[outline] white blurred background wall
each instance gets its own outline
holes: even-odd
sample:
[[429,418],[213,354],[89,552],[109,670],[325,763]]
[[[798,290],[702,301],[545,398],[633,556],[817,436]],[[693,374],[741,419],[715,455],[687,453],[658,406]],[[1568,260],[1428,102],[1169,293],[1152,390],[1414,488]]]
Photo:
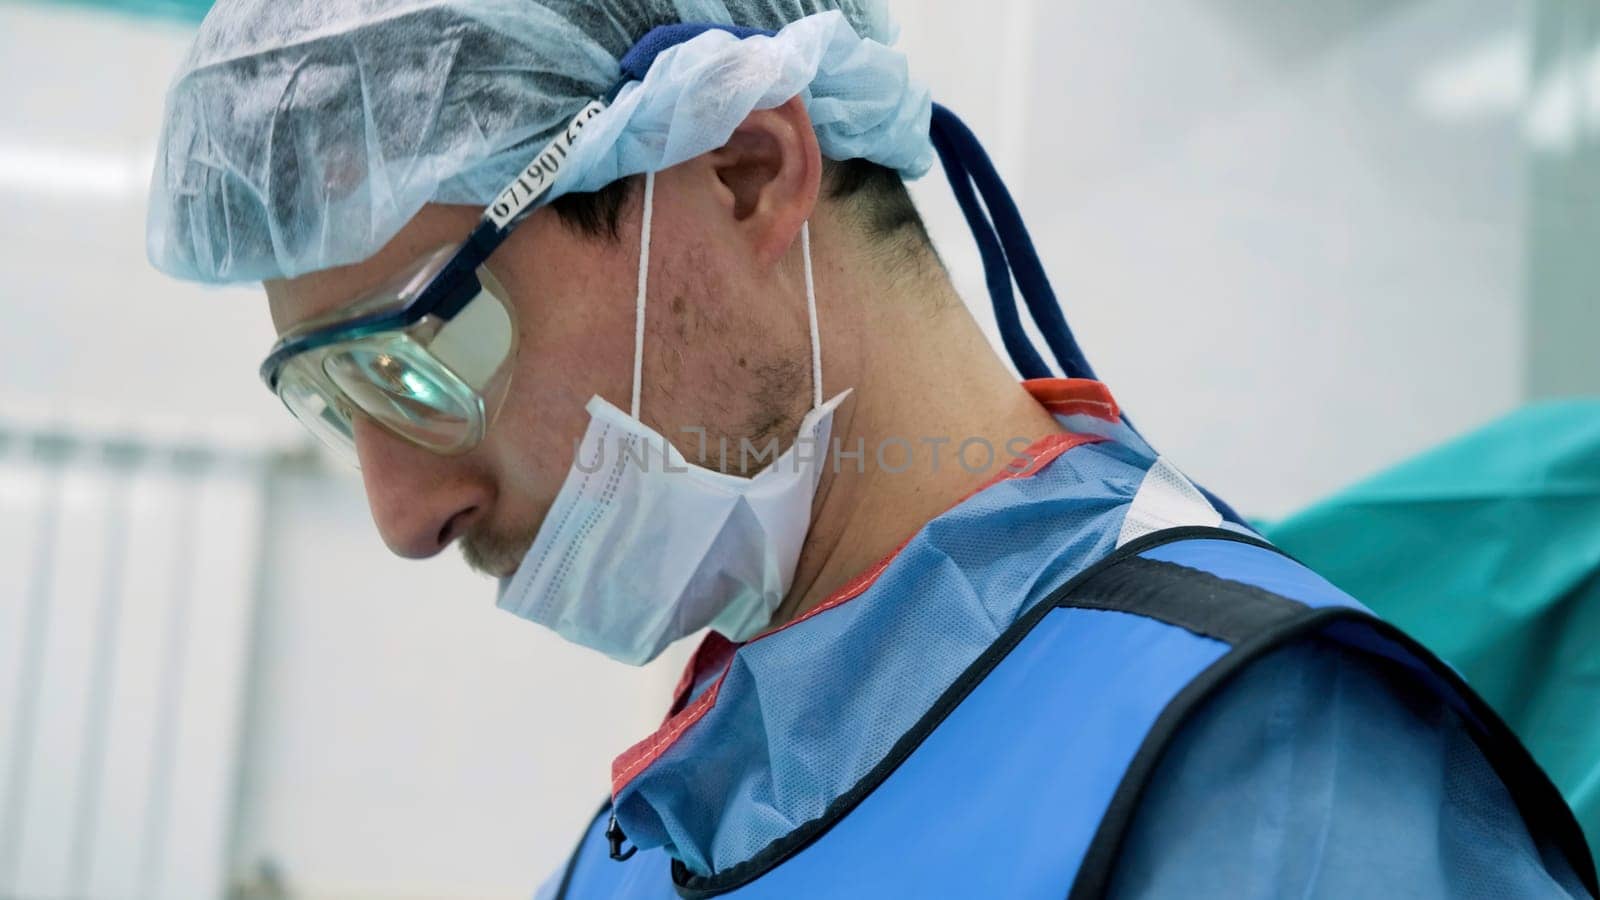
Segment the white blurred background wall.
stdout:
[[[1274,517],[1538,396],[1600,390],[1592,346],[1600,330],[1600,254],[1600,15],[1588,0],[1337,0],[1309,5],[1250,0],[1173,0],[1163,3],[901,0],[895,6],[914,67],[983,137],[1022,205],[1074,328],[1098,370],[1156,445],[1248,514]],[[235,701],[219,712],[232,785],[220,869],[239,885],[277,880],[298,898],[521,897],[556,865],[605,791],[610,758],[656,724],[678,659],[638,673],[605,663],[493,608],[493,585],[468,573],[454,555],[418,564],[388,558],[372,529],[356,477],[301,460],[268,465],[257,570]],[[185,286],[157,276],[142,256],[143,202],[163,93],[191,28],[79,6],[0,2],[0,309],[0,417],[96,425],[140,439],[199,432],[297,460],[298,432],[254,378],[272,333],[259,291]],[[978,260],[940,174],[914,189],[961,289],[988,320]],[[16,828],[0,835],[0,897],[17,888],[2,864],[28,844]],[[0,686],[18,683],[20,658],[0,658]],[[43,716],[87,716],[85,709],[49,708]]]

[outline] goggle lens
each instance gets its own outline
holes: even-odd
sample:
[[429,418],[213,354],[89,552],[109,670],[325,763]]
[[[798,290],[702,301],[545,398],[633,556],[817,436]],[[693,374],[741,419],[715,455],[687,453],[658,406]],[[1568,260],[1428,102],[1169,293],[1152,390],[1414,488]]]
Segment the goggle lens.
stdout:
[[359,465],[354,443],[353,427],[348,409],[338,400],[320,388],[315,380],[307,377],[300,365],[292,364],[281,374],[278,386],[278,395],[288,409],[317,439],[340,459],[354,466]]
[[475,391],[406,335],[395,334],[366,339],[340,348],[326,356],[322,365],[326,376],[357,408],[398,435],[426,449],[445,454],[460,452],[474,446],[482,436],[484,423],[483,403]]

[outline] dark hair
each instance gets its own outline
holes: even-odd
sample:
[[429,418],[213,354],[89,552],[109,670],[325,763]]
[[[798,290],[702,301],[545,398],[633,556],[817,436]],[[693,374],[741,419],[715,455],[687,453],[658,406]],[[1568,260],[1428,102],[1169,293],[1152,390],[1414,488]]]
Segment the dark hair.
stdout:
[[[824,160],[823,188],[826,198],[843,203],[877,248],[891,254],[887,261],[894,263],[911,262],[932,251],[932,244],[924,223],[898,171],[864,159],[842,161]],[[595,192],[562,195],[550,204],[565,225],[586,236],[618,240],[622,210],[642,180],[638,175],[614,182]]]

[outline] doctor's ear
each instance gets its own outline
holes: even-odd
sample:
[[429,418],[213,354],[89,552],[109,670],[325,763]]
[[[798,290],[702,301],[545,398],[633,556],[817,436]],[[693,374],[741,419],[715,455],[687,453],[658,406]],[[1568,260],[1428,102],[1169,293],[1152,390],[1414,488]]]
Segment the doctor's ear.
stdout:
[[758,260],[775,263],[794,244],[805,221],[811,217],[818,200],[822,173],[820,150],[808,112],[798,96],[778,107],[752,112],[731,136],[726,146],[705,155],[715,176],[718,198],[750,241],[750,250]]

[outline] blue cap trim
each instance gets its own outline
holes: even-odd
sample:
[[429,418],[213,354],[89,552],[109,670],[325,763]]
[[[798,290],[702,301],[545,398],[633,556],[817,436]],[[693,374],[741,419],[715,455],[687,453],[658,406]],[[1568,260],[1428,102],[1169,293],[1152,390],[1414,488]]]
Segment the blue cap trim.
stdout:
[[667,49],[692,39],[707,31],[716,30],[725,31],[740,39],[761,35],[770,37],[776,35],[774,31],[742,26],[705,23],[675,23],[656,27],[639,40],[619,61],[624,80],[642,81],[656,58]]

